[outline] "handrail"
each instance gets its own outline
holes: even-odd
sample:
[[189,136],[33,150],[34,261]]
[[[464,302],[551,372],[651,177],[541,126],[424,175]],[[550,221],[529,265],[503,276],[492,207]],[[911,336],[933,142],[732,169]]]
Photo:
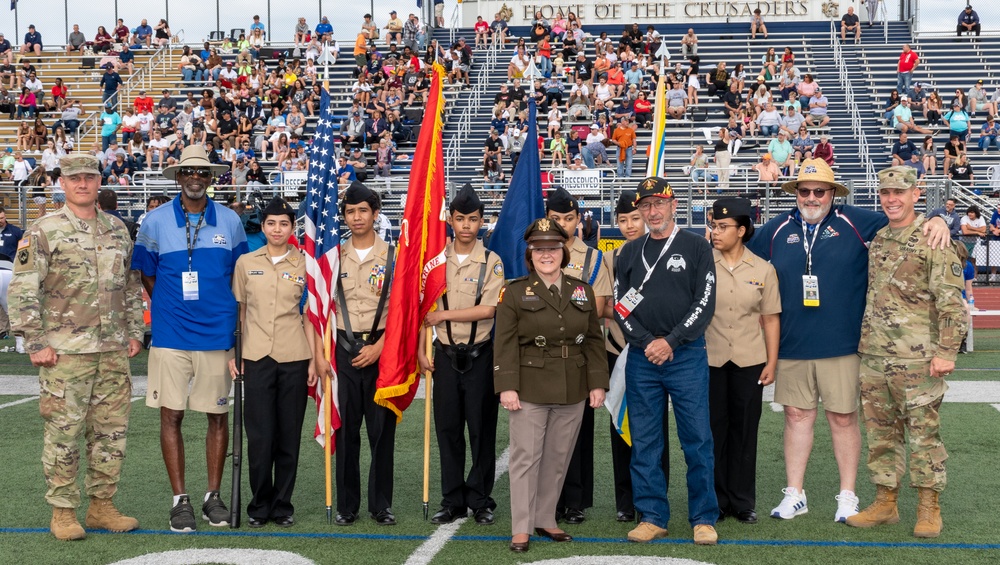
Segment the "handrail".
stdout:
[[450,23],[449,34],[450,44],[454,44],[456,40],[456,33],[460,26],[460,3],[455,6],[452,14]]
[[859,159],[865,170],[865,178],[869,180],[874,178],[875,174],[874,166],[871,160],[869,145],[861,115],[858,106],[847,66],[844,60],[842,47],[837,37],[835,23],[831,20],[830,35],[830,44],[832,49],[839,82],[845,94],[845,105],[849,113],[852,132],[855,136],[857,142]]
[[498,56],[498,42],[494,41],[486,51],[483,63],[478,72],[468,100],[468,110],[462,113],[457,122],[457,132],[452,136],[445,149],[446,177],[450,178],[450,173],[455,167],[460,157],[462,144],[467,141],[471,130],[473,109],[480,107],[483,97],[487,92],[489,85],[489,78],[494,73]]

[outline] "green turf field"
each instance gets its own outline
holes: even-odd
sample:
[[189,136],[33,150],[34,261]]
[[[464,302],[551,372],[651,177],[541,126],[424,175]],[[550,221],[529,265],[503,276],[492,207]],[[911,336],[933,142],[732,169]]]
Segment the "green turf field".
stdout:
[[[687,524],[683,458],[674,435],[671,442],[670,498],[673,510],[669,539],[643,547],[623,542],[630,525],[615,523],[606,410],[599,411],[595,432],[596,480],[595,503],[583,525],[565,527],[577,540],[567,545],[532,541],[531,552],[518,556],[505,549],[510,531],[507,475],[500,478],[493,493],[499,504],[496,526],[484,527],[466,521],[449,539],[422,518],[421,492],[423,400],[413,402],[397,432],[395,509],[399,526],[379,527],[366,517],[347,529],[325,524],[322,450],[311,439],[312,407],[308,413],[295,500],[297,524],[290,529],[211,529],[202,521],[195,535],[170,534],[167,524],[171,493],[159,451],[157,414],[139,399],[133,405],[127,456],[117,501],[122,510],[139,518],[142,531],[130,534],[89,533],[83,542],[58,542],[47,532],[50,509],[44,502],[44,484],[40,471],[41,423],[36,400],[0,409],[2,467],[4,491],[0,514],[0,559],[5,563],[56,564],[104,564],[169,550],[212,549],[219,560],[167,560],[152,556],[147,563],[234,562],[223,558],[225,548],[291,551],[316,563],[402,564],[437,531],[444,544],[429,562],[436,564],[488,564],[525,563],[581,556],[615,556],[608,562],[629,564],[632,556],[674,557],[719,564],[773,563],[870,564],[1000,564],[1000,521],[996,509],[1000,488],[996,475],[1000,412],[988,403],[946,403],[942,410],[944,436],[949,452],[949,487],[941,497],[946,530],[938,540],[918,541],[910,535],[915,518],[916,494],[907,488],[901,496],[901,524],[869,530],[856,530],[833,522],[837,478],[826,424],[817,424],[816,446],[807,477],[810,513],[786,522],[763,517],[780,499],[785,477],[781,451],[782,415],[765,406],[759,441],[757,509],[763,519],[753,527],[728,520],[719,524],[720,546],[696,547],[690,543],[691,529]],[[960,357],[957,380],[996,380],[1000,361],[1000,331],[978,333],[977,352]],[[191,413],[185,423],[189,493],[198,499],[205,489],[203,416]],[[32,372],[25,356],[0,354],[0,373],[15,374],[8,368],[19,365],[24,375]],[[432,446],[431,512],[436,509],[439,495],[436,452]],[[858,493],[865,506],[874,494],[863,467],[859,470]],[[497,456],[507,447],[506,413],[501,410]],[[241,562],[294,563],[291,559],[261,559]],[[228,466],[222,494],[228,502],[230,481]],[[0,395],[0,406],[26,398]],[[136,374],[145,374],[144,356],[134,367]]]

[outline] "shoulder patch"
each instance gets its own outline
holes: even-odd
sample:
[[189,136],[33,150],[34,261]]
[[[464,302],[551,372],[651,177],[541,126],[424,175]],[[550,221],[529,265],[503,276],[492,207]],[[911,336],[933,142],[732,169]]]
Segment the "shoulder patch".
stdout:
[[21,239],[20,239],[17,246],[17,250],[27,249],[30,245],[30,235],[26,235]]
[[503,267],[502,263],[498,261],[494,266],[493,268],[493,272],[494,276],[502,278],[503,276]]
[[953,275],[957,277],[963,276],[962,275],[962,270],[959,264],[957,263],[952,263],[951,266],[951,270]]

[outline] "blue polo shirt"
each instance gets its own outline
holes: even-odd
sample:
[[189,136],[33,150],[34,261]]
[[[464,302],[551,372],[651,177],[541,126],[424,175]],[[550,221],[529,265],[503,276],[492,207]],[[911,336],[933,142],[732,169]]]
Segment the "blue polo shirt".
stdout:
[[[833,207],[830,213],[815,229],[820,230],[813,249],[812,274],[818,277],[820,304],[817,308],[804,306],[802,277],[806,272],[806,255],[803,240],[803,224],[798,210],[778,215],[754,233],[747,246],[754,253],[772,263],[778,275],[782,308],[779,359],[819,359],[837,357],[856,353],[860,342],[861,322],[865,308],[868,276],[868,245],[880,229],[889,223],[884,214],[846,205]],[[813,232],[808,230],[808,237],[812,242]]]
[[[239,217],[235,212],[209,200],[192,256],[192,269],[198,273],[199,299],[184,301],[182,293],[182,273],[188,272],[188,238],[184,213],[179,196],[168,206],[162,206],[148,213],[143,221],[137,237],[132,259],[132,269],[139,270],[143,275],[156,277],[151,308],[153,335],[152,346],[192,351],[228,350],[233,347],[236,318],[236,304],[231,288],[231,280],[238,257],[248,251],[246,236]],[[197,215],[192,214],[190,219],[192,235],[197,224]]]
[[12,261],[15,257],[17,245],[19,241],[23,236],[23,230],[20,228],[8,222],[4,228],[0,232],[0,254],[6,255]]

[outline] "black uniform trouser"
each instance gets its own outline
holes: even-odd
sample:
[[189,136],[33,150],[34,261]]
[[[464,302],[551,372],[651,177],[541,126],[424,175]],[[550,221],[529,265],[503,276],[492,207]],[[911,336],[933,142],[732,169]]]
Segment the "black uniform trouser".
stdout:
[[368,478],[368,512],[375,513],[391,506],[393,493],[394,441],[396,427],[395,414],[390,410],[376,404],[374,400],[378,375],[378,363],[359,369],[351,365],[352,355],[339,345],[336,348],[337,385],[341,422],[341,426],[336,433],[336,466],[337,512],[358,514],[360,508],[361,490],[360,456],[362,419],[365,423],[371,455],[371,460]]
[[[630,467],[631,457],[631,448],[617,431],[612,420],[610,424],[610,439],[615,492],[616,511],[627,512],[634,512],[633,493]],[[664,412],[662,431],[664,439],[664,449],[661,461],[666,483],[669,484],[669,451],[668,447],[669,433],[669,412]],[[609,368],[613,369],[619,356],[607,351]]]
[[244,409],[243,416],[248,445],[247,449],[250,485],[253,496],[247,507],[247,513],[251,518],[266,519],[294,515],[294,509],[291,500],[296,478],[302,429],[307,401],[308,360],[280,363],[268,356],[256,361],[244,360]]
[[715,487],[720,510],[732,513],[755,509],[756,468],[758,429],[762,411],[762,387],[758,383],[764,364],[747,367],[739,367],[730,361],[721,367],[710,367],[710,386],[709,393],[710,419],[714,442],[715,460]]
[[595,410],[589,406],[589,400],[584,405],[581,427],[569,465],[567,469],[565,481],[557,505],[557,509],[563,509],[568,508],[582,510],[593,506],[594,474],[594,424]]
[[[491,497],[495,478],[495,460],[498,405],[498,398],[494,391],[493,370],[493,346],[485,345],[482,352],[472,363],[472,368],[461,374],[452,367],[451,359],[440,345],[436,347],[433,382],[433,402],[435,426],[441,461],[442,506],[462,510],[469,508],[476,510],[483,508],[495,509],[497,505]],[[465,430],[468,426],[469,445],[471,452],[471,469],[465,477],[466,449]]]

